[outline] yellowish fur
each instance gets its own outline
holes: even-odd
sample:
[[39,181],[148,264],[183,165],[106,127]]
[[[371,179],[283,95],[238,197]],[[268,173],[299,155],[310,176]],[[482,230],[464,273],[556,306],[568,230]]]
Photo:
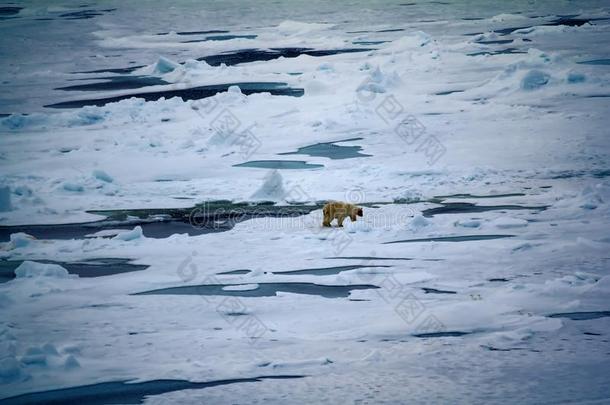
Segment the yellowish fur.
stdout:
[[343,222],[346,217],[350,217],[351,221],[355,222],[358,216],[362,217],[363,213],[362,208],[355,205],[338,201],[330,201],[324,205],[323,210],[324,217],[323,222],[323,226],[330,227],[333,220],[337,218],[337,223],[339,227],[343,227]]

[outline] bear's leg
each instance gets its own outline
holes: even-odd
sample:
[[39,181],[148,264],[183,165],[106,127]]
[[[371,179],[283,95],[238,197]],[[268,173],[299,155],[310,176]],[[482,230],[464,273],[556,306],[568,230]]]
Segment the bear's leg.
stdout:
[[324,207],[323,212],[324,215],[323,220],[323,226],[325,227],[329,227],[331,226],[330,221],[331,223],[332,219],[329,212],[328,207]]
[[339,227],[343,227],[343,220],[346,218],[342,215],[341,214],[338,218],[338,225]]

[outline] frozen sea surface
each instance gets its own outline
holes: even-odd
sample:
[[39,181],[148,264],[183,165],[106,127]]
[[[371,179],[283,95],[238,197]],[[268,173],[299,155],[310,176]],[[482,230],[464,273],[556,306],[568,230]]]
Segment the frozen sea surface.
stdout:
[[[507,403],[605,403],[610,401],[610,69],[610,8],[606,1],[453,1],[255,2],[232,1],[123,2],[113,0],[54,4],[27,0],[0,6],[0,403]],[[339,199],[362,206],[364,215],[339,227],[322,227],[322,203]]]

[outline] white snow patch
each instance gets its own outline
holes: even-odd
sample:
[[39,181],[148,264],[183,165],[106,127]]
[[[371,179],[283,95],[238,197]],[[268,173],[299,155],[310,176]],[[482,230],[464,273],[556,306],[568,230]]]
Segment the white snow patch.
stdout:
[[527,220],[509,217],[500,217],[491,221],[491,225],[501,229],[513,228],[526,227],[528,224]]
[[315,366],[319,366],[328,365],[334,362],[328,358],[324,357],[325,358],[309,359],[304,360],[284,361],[274,361],[267,364],[263,367],[269,367],[275,369],[288,369],[308,367]]
[[239,285],[228,285],[223,287],[222,289],[226,291],[246,291],[255,290],[259,288],[259,284],[241,284]]
[[345,230],[350,233],[360,233],[362,232],[367,233],[371,231],[372,229],[371,225],[367,222],[361,219],[358,219],[355,221],[353,223],[349,217],[347,218],[346,218],[344,226],[345,226]]
[[407,51],[411,51],[415,49],[423,47],[431,43],[432,37],[428,34],[422,31],[416,31],[393,41],[384,48],[384,50],[388,50],[394,52],[399,53]]
[[410,221],[407,226],[409,230],[416,232],[421,230],[422,229],[431,225],[432,223],[429,219],[425,218],[422,214],[416,214]]
[[327,29],[332,27],[332,24],[314,23],[310,23],[300,22],[292,20],[286,20],[277,25],[277,31],[281,34],[285,36],[301,36],[313,32]]
[[494,22],[516,21],[517,20],[526,20],[529,18],[528,17],[521,15],[517,14],[513,14],[503,13],[504,14],[499,14],[489,18],[489,21]]
[[251,196],[252,199],[257,200],[282,201],[286,196],[286,192],[283,185],[283,180],[282,176],[278,170],[273,170],[266,175],[263,183],[259,189]]

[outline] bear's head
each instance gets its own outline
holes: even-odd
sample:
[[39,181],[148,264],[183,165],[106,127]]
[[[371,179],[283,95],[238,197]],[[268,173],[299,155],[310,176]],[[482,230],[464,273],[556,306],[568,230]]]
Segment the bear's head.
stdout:
[[362,208],[358,207],[353,207],[351,212],[350,214],[350,218],[352,222],[356,221],[357,217],[356,219],[357,216],[361,217],[363,216],[363,212]]

